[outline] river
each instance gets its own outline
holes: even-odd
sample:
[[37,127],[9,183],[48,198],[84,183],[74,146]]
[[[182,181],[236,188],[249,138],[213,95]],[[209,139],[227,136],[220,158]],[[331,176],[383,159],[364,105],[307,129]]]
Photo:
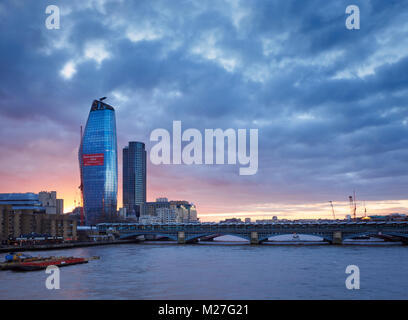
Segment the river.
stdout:
[[[100,260],[91,261],[87,264],[71,266],[60,269],[60,290],[48,290],[44,284],[48,275],[45,271],[25,272],[21,273],[9,271],[0,271],[0,299],[252,299],[406,299],[408,290],[408,246],[390,245],[347,245],[341,246],[319,245],[275,245],[267,244],[256,246],[240,243],[222,243],[183,245],[165,243],[135,244],[113,245],[31,253],[36,255],[100,256]],[[360,290],[350,290],[346,288],[345,281],[348,276],[345,272],[347,265],[356,265],[360,270]],[[0,255],[2,261],[5,255]]]

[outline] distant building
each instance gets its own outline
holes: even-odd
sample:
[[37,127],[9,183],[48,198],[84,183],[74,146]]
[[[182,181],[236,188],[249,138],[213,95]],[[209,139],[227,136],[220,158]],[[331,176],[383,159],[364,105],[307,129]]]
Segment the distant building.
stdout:
[[77,225],[80,225],[81,219],[81,211],[82,207],[77,207],[73,209],[73,211],[66,214],[67,215],[73,219],[77,221]]
[[163,208],[159,208],[156,210],[157,216],[157,220],[161,223],[172,223],[177,222],[177,216],[175,211],[173,208],[169,208],[161,207]]
[[98,223],[116,221],[117,214],[118,169],[117,158],[117,143],[116,128],[115,111],[113,107],[99,100],[94,100],[92,104],[84,132],[82,137],[78,155],[80,168],[81,186],[83,197],[84,214],[87,225],[94,225]]
[[230,219],[226,219],[222,221],[219,222],[221,223],[242,223],[243,221],[239,218],[228,218]]
[[126,219],[127,217],[127,209],[123,207],[124,208],[120,208],[119,211],[119,215],[120,219]]
[[62,199],[56,199],[56,210],[57,214],[64,214],[64,200]]
[[[170,209],[170,202],[166,199],[168,198],[160,198],[156,199],[156,201],[157,202],[146,202],[144,207],[143,214],[147,216],[157,216],[157,209],[162,208],[166,208]],[[161,200],[159,201],[157,201],[157,200]]]
[[388,215],[388,219],[392,221],[403,221],[407,220],[407,215],[405,214],[395,213],[393,213]]
[[146,202],[144,207],[143,214],[140,221],[145,221],[166,222],[177,222],[182,223],[195,222],[199,220],[197,216],[197,210],[194,204],[190,203],[187,201],[170,201],[166,198],[157,198],[155,202]]
[[158,223],[160,222],[158,217],[156,216],[141,215],[139,219],[139,223],[151,224],[152,223]]
[[176,217],[176,222],[181,223],[190,222],[189,219],[189,215],[188,208],[184,205],[179,204],[177,205],[173,205],[171,206],[172,210],[174,210]]
[[195,205],[184,200],[180,201],[170,201],[170,208],[174,210],[176,215],[176,222],[185,223],[192,222],[196,222],[198,221],[197,212]]
[[47,192],[42,190],[39,194],[39,200],[46,209],[46,213],[49,214],[63,214],[63,199],[57,199],[57,196],[56,191]]
[[384,215],[373,215],[369,216],[369,219],[373,221],[403,221],[407,220],[407,216],[405,214],[393,213],[392,214]]
[[139,217],[143,214],[143,208],[146,201],[146,155],[145,144],[141,142],[129,142],[129,145],[123,149],[123,206],[127,209],[128,215]]
[[245,218],[245,223],[250,223],[251,222],[251,218]]
[[256,223],[272,223],[277,221],[273,219],[262,219],[260,220],[256,220]]

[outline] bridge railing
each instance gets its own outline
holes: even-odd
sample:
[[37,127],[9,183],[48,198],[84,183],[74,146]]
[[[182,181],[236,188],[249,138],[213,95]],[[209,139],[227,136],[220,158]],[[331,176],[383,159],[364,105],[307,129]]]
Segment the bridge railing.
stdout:
[[300,233],[303,231],[310,233],[341,231],[354,232],[359,232],[365,230],[395,230],[408,231],[408,221],[398,222],[395,221],[391,222],[359,222],[319,223],[267,223],[239,223],[235,224],[223,223],[205,223],[163,224],[117,223],[104,223],[97,226],[99,231],[109,231],[109,230],[121,232],[154,231],[176,232],[180,231],[189,232],[251,232],[281,232],[286,231],[289,233],[293,232]]

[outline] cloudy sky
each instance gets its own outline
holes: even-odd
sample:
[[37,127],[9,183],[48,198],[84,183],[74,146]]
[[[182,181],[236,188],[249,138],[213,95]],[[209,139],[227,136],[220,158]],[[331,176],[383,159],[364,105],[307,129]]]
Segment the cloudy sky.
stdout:
[[[328,201],[332,200],[340,218],[348,213],[348,197],[356,189],[359,215],[363,213],[363,199],[369,213],[407,211],[408,201],[408,1],[378,0],[351,1],[360,7],[361,30],[348,30],[345,26],[347,1],[235,0],[181,1],[71,0],[52,1],[32,0],[6,0],[0,2],[0,192],[37,192],[43,190],[56,190],[65,200],[65,211],[69,211],[79,199],[79,171],[77,157],[81,125],[85,124],[92,100],[106,95],[116,110],[119,150],[131,140],[147,142],[148,152],[154,143],[149,141],[150,133],[157,128],[171,129],[173,120],[182,120],[182,129],[259,129],[259,170],[255,176],[240,176],[236,165],[154,165],[148,162],[148,201],[163,196],[173,199],[185,199],[196,203],[202,220],[217,220],[226,216],[278,217],[327,217],[332,214]],[[49,30],[45,27],[46,7],[51,4],[59,5],[61,11],[60,30]],[[121,155],[119,155],[119,183],[121,187]],[[119,187],[119,205],[122,198]]]

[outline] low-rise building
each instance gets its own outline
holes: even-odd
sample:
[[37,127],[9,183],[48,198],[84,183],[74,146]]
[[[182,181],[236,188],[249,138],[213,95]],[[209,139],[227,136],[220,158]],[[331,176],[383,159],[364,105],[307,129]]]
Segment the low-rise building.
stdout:
[[230,218],[226,219],[222,221],[219,222],[221,223],[242,223],[243,221],[239,218]]
[[63,203],[63,199],[57,199],[57,195],[56,191],[46,192],[48,191],[42,191],[38,193],[39,199],[39,200],[42,204],[42,206],[46,208],[46,213],[49,214],[63,214],[64,212]]
[[172,208],[159,208],[156,210],[157,214],[157,219],[158,219],[160,223],[172,223],[177,222],[177,216],[175,210]]
[[127,217],[127,208],[125,207],[123,207],[119,209],[119,215],[120,219],[125,220]]
[[76,240],[77,236],[76,232],[77,226],[77,221],[67,215],[59,214],[47,214],[46,209],[39,200],[38,195],[32,193],[14,194],[0,194],[0,240],[2,241],[19,238],[22,235],[34,233],[39,234],[47,234],[53,237],[62,237],[66,240]]
[[195,205],[186,201],[170,201],[166,198],[157,198],[155,202],[146,202],[143,209],[144,214],[140,216],[139,221],[141,223],[147,223],[160,222],[164,223],[177,222],[181,223],[196,222],[198,221],[197,212]]
[[162,208],[170,208],[170,204],[167,198],[159,198],[154,202],[146,202],[144,205],[144,207],[143,214],[149,216],[157,216],[157,209]]
[[36,212],[46,212],[46,208],[44,207],[39,199],[39,195],[34,193],[0,193],[0,205],[12,205],[13,209],[16,210],[22,209],[23,210],[27,209],[28,210],[30,209]]
[[199,220],[197,216],[197,211],[195,205],[184,200],[180,201],[179,200],[177,201],[170,201],[170,208],[175,210],[176,216],[176,222],[185,223],[193,222],[197,222]]
[[145,224],[160,223],[159,218],[156,216],[144,215],[139,217],[139,223]]

